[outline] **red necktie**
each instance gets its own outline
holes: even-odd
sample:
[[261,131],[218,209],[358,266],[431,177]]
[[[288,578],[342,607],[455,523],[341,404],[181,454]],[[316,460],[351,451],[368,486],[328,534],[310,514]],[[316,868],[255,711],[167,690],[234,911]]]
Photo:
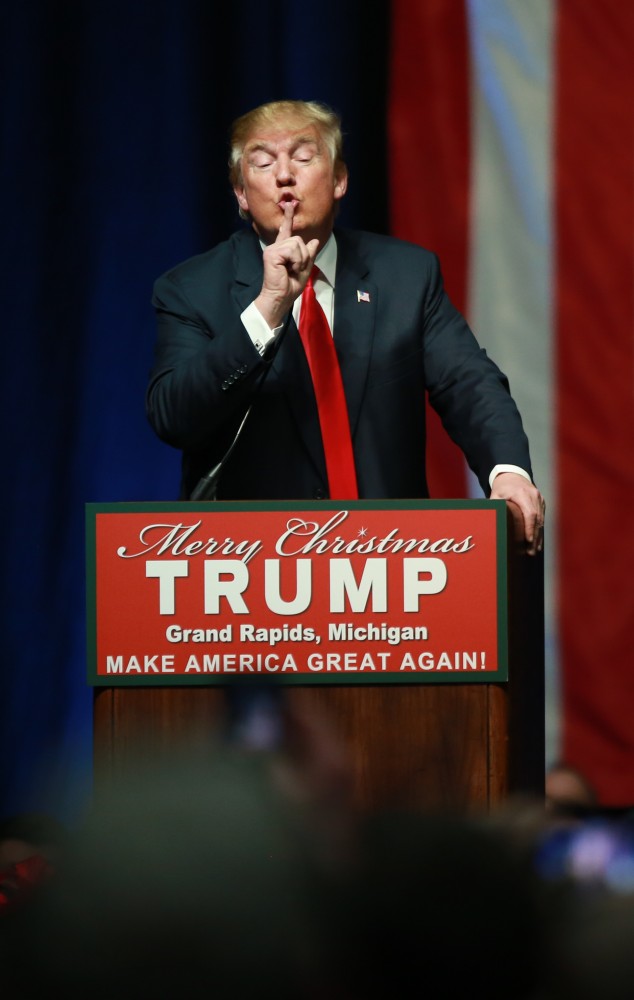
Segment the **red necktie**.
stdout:
[[332,334],[325,314],[315,295],[313,283],[319,273],[318,268],[314,267],[302,295],[299,323],[299,330],[311,372],[318,409],[327,469],[330,498],[335,499],[357,499],[358,493],[348,414],[339,365]]

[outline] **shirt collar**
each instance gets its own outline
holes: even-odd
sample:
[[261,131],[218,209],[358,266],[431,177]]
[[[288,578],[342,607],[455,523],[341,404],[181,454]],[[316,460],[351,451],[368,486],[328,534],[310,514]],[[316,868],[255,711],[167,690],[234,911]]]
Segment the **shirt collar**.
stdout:
[[327,241],[318,253],[315,262],[324,277],[333,288],[335,287],[335,281],[337,261],[337,244],[333,233],[331,233]]

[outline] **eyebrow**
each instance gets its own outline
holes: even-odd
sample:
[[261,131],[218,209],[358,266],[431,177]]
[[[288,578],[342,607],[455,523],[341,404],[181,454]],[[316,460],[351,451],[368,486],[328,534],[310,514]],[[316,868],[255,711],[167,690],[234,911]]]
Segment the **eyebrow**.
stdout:
[[[320,142],[315,136],[309,135],[298,137],[293,143],[290,148],[291,153],[295,152],[301,145],[313,144],[318,150],[320,147]],[[274,147],[272,144],[262,141],[251,144],[246,144],[244,151],[244,155],[248,155],[258,151],[274,152]]]

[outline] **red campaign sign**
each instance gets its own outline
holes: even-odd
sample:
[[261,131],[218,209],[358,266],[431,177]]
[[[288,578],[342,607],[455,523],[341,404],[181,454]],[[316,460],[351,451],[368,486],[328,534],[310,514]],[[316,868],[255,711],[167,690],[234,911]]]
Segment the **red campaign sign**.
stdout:
[[94,685],[213,683],[241,676],[271,675],[290,683],[354,683],[506,680],[505,566],[505,503],[497,501],[454,501],[401,504],[327,501],[316,504],[265,503],[87,504],[87,563],[89,682]]

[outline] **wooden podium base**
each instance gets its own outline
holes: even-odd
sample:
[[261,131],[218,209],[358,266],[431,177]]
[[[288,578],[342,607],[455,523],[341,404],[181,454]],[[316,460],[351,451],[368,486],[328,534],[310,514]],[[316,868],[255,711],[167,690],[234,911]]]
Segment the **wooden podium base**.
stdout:
[[[290,686],[286,695],[291,705],[314,714],[327,735],[346,755],[352,775],[354,805],[361,810],[393,807],[458,809],[481,808],[502,801],[515,785],[539,789],[540,774],[513,777],[509,744],[506,738],[509,710],[508,695],[503,685],[475,684],[415,684],[410,685]],[[149,761],[173,748],[184,750],[214,749],[224,717],[224,687],[203,687],[98,689],[95,698],[95,782],[111,780],[124,771],[128,759]]]

